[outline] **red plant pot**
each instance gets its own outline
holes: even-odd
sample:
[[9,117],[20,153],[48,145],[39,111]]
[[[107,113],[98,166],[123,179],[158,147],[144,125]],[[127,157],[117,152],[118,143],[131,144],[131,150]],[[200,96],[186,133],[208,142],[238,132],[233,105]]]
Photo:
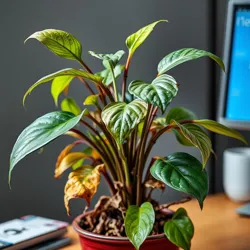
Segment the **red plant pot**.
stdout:
[[[74,229],[78,234],[80,239],[81,246],[83,250],[117,250],[121,249],[126,250],[134,250],[134,247],[127,237],[116,237],[106,236],[89,232],[90,231],[83,230],[79,225],[80,220],[85,215],[80,215],[74,220],[72,225]],[[154,249],[161,250],[178,250],[178,247],[172,243],[166,238],[164,234],[149,236],[145,241],[140,248],[140,250],[150,250]]]

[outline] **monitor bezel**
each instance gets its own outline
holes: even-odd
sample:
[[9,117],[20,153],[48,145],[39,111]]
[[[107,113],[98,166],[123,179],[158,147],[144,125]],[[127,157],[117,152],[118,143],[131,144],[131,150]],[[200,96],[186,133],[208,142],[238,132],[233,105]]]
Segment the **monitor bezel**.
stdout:
[[[228,4],[226,23],[225,27],[226,27],[225,37],[224,44],[224,50],[223,59],[227,70],[230,70],[231,57],[232,47],[232,41],[234,29],[234,20],[236,7],[237,8],[241,6],[244,7],[249,6],[249,11],[250,9],[250,0],[231,0]],[[246,121],[238,120],[227,119],[225,116],[226,103],[227,99],[228,87],[229,74],[228,72],[224,73],[223,71],[221,78],[220,98],[219,105],[219,109],[218,116],[217,120],[221,123],[225,125],[230,127],[235,128],[246,130],[250,130],[250,121]]]

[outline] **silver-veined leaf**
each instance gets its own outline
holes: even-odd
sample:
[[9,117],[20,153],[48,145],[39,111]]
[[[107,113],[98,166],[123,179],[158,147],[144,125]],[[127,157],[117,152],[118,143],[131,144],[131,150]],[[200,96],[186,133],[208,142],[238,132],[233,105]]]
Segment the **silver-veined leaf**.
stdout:
[[129,50],[130,57],[132,55],[138,47],[144,42],[153,30],[156,25],[161,22],[167,22],[167,20],[159,20],[144,27],[138,30],[138,31],[131,35],[126,39],[126,44]]
[[145,116],[147,112],[147,107],[148,105],[144,102],[140,100],[135,100],[127,104],[124,102],[118,102],[112,103],[106,106],[102,112],[102,119],[110,132],[114,137],[117,141],[117,142],[121,144],[129,135],[134,128],[142,121]]
[[[103,71],[95,73],[97,74],[94,74],[103,78],[102,83],[108,86],[109,85],[111,84],[113,80],[112,75],[112,73],[110,69],[104,69]],[[119,77],[123,71],[124,69],[124,65],[123,65],[117,64],[119,65],[116,65],[114,69],[114,73],[115,79]]]
[[168,105],[177,94],[178,90],[178,87],[176,82],[174,78],[168,75],[164,74],[154,79],[152,83],[151,84],[147,83],[137,80],[131,82],[128,89],[130,93],[134,95],[138,98],[144,101],[160,108],[162,112],[163,113],[164,113]]
[[172,219],[168,221],[164,224],[164,232],[167,238],[173,243],[179,247],[183,248],[185,250],[190,250],[191,244],[191,239],[193,238],[194,232],[194,227],[192,222],[188,216],[186,210],[183,208],[179,208],[175,213]]
[[9,179],[10,183],[11,173],[16,164],[22,159],[29,154],[42,147],[58,137],[62,135],[75,126],[79,122],[81,118],[84,113],[84,110],[81,115],[76,116],[68,112],[58,111],[56,112],[52,112],[44,115],[35,120],[32,124],[25,128],[19,136],[13,148],[10,158]]
[[51,94],[52,94],[56,107],[58,104],[58,98],[61,93],[66,89],[74,78],[74,76],[60,76],[53,79],[51,86]]
[[23,103],[24,105],[27,96],[38,86],[42,84],[50,81],[56,78],[56,77],[65,76],[81,77],[89,80],[97,84],[101,84],[102,80],[102,77],[94,75],[85,71],[71,68],[66,68],[68,69],[64,69],[51,74],[44,77],[39,80],[28,89],[23,98]]
[[39,41],[55,54],[59,56],[67,59],[81,61],[82,49],[82,47],[79,41],[72,35],[64,31],[60,30],[50,29],[45,29],[47,30],[39,31],[34,33],[25,40],[25,42],[30,39],[33,38],[38,40]]
[[159,62],[158,67],[158,74],[160,75],[167,72],[168,71],[178,65],[188,61],[197,59],[205,56],[209,57],[213,60],[225,71],[225,67],[222,60],[217,56],[209,52],[202,50],[191,48],[185,48],[173,52],[166,56]]
[[152,231],[155,219],[155,215],[153,206],[149,202],[145,202],[139,207],[135,205],[130,205],[126,213],[125,222],[125,228],[126,234],[129,239],[136,249],[138,250],[147,237],[151,232]]
[[206,171],[203,167],[201,163],[194,157],[186,153],[174,153],[165,158],[157,159],[152,166],[150,170],[151,173],[154,178],[161,181],[172,188],[179,191],[192,195],[197,199],[199,203],[201,208],[203,207],[203,202],[208,193],[208,177]]

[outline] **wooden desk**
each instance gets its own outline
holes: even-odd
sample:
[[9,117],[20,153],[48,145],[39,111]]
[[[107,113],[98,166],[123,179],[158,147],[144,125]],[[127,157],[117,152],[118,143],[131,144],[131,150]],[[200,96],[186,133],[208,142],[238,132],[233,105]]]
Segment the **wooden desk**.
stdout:
[[[224,195],[220,194],[218,195],[210,196],[205,200],[203,211],[200,211],[197,201],[193,200],[191,202],[181,205],[186,208],[195,226],[195,235],[192,241],[192,250],[250,250],[250,218],[239,217],[234,210],[241,205],[232,202]],[[72,238],[73,242],[73,245],[63,248],[65,250],[80,250],[76,233],[74,233],[72,228],[69,228],[68,236]],[[179,206],[171,207],[175,209]]]

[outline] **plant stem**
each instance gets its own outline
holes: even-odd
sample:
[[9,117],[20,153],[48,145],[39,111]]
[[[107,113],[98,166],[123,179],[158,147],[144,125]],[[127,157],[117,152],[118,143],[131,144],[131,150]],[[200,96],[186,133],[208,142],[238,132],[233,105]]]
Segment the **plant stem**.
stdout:
[[[170,124],[160,130],[151,138],[146,150],[145,157],[144,159],[146,160],[153,147],[157,140],[162,134],[168,130],[176,127],[176,125],[172,125]],[[182,124],[193,123],[193,120],[184,120],[178,123]]]
[[141,142],[139,148],[139,152],[136,153],[139,155],[138,161],[138,165],[136,173],[137,180],[136,195],[137,195],[136,200],[136,205],[139,206],[140,206],[142,199],[142,189],[141,191],[142,185],[142,179],[144,163],[144,152],[147,140],[148,135],[148,131],[150,127],[150,122],[151,116],[153,112],[154,107],[150,104],[149,103],[147,114],[144,123],[142,134]]
[[112,74],[113,86],[115,98],[115,101],[118,101],[118,94],[117,90],[116,81],[113,68],[109,63],[111,74]]
[[87,82],[84,78],[78,77],[78,78],[86,87],[90,92],[92,95],[95,95],[95,93],[92,88],[91,88]]
[[106,171],[106,168],[102,173],[105,179],[106,180],[110,190],[112,196],[114,196],[116,192],[116,190],[115,190],[113,182],[109,175]]
[[89,67],[84,63],[82,59],[79,60],[80,64],[84,67],[82,68],[85,68],[87,72],[93,74],[93,73]]
[[123,103],[125,101],[126,85],[128,74],[128,72],[132,56],[129,53],[127,60],[124,71],[123,79],[122,90],[122,99]]

